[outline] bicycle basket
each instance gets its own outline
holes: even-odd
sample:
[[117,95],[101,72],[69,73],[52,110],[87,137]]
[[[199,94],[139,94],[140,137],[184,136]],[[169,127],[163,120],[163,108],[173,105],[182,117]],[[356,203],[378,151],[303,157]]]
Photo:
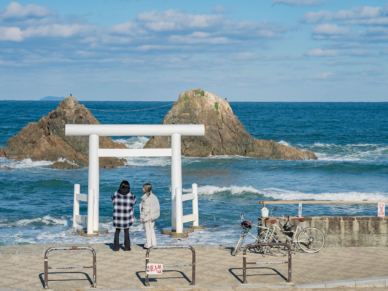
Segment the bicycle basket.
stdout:
[[251,221],[245,220],[242,222],[241,221],[241,226],[245,229],[251,229],[253,225],[253,223]]

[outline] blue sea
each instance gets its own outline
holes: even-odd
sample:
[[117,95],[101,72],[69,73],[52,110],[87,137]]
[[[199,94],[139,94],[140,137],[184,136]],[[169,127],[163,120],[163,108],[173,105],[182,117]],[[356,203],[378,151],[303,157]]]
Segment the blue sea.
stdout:
[[[205,225],[205,229],[191,234],[180,242],[190,244],[235,244],[239,232],[236,222],[243,211],[247,219],[256,221],[261,209],[260,201],[277,200],[388,200],[388,103],[266,103],[230,102],[231,107],[248,132],[256,138],[276,141],[282,144],[315,152],[319,160],[307,161],[292,161],[264,160],[235,156],[211,156],[203,158],[183,157],[183,187],[186,192],[190,191],[192,183],[198,183],[200,224]],[[159,233],[162,228],[170,226],[170,183],[170,158],[129,158],[124,168],[100,169],[100,228],[108,229],[110,233],[92,238],[79,237],[72,228],[73,190],[75,182],[80,184],[82,193],[87,193],[88,169],[56,170],[51,168],[52,161],[17,161],[0,158],[0,163],[14,168],[14,170],[0,170],[0,245],[47,243],[113,243],[112,208],[110,197],[124,179],[130,181],[131,189],[140,201],[142,194],[142,185],[147,182],[152,183],[154,192],[159,198],[162,210],[161,217],[156,221],[158,243],[173,243],[177,241]],[[165,106],[155,109],[141,111],[121,112],[91,111],[102,124],[160,124],[173,102],[79,102],[91,109],[116,110],[134,110]],[[60,102],[18,101],[0,101],[0,146],[5,147],[8,139],[16,134],[30,122],[35,122],[58,106]],[[303,215],[377,215],[377,205],[303,205]],[[142,148],[149,137],[113,137],[116,141],[125,143],[129,148]],[[143,225],[137,221],[131,228],[131,243],[143,243],[145,238]],[[297,205],[284,205],[278,204],[278,214],[297,215]],[[190,202],[184,202],[184,212],[188,214]],[[86,203],[82,203],[81,213],[86,214]],[[139,218],[139,210],[136,204],[135,215]]]

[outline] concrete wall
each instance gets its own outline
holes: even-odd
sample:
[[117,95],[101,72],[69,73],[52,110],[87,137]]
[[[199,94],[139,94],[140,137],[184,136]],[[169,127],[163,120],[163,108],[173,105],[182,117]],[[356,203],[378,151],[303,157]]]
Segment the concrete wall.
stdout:
[[303,227],[315,227],[321,230],[325,235],[325,247],[387,247],[388,217],[364,216],[353,216],[349,217],[343,216],[314,216],[312,217],[305,217],[306,221],[300,224]]

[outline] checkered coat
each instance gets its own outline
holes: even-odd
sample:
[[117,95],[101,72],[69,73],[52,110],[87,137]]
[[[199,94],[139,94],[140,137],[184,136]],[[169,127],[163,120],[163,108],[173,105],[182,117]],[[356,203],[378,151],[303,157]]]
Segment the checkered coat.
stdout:
[[129,228],[133,224],[134,220],[134,214],[133,207],[136,203],[136,196],[131,192],[125,195],[115,192],[111,197],[112,202],[114,207],[113,214],[113,225],[115,228],[124,229]]

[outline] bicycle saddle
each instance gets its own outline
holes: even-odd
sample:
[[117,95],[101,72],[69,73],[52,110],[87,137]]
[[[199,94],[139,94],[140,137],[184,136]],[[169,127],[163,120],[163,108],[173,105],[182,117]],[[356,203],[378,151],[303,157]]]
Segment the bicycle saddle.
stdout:
[[278,223],[277,222],[277,220],[266,220],[266,222],[268,222],[272,224]]
[[305,218],[293,218],[293,220],[300,221],[300,222],[304,222],[305,220]]

